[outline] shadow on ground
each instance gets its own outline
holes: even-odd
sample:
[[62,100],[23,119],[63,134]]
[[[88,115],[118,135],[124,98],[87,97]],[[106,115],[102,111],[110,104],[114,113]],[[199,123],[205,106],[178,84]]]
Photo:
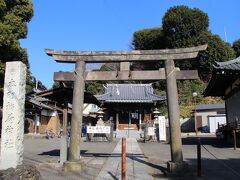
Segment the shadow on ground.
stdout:
[[135,161],[137,161],[141,163],[145,164],[150,167],[153,168],[160,170],[163,174],[165,177],[167,174],[167,170],[168,172],[167,168],[164,167],[160,165],[149,162],[139,158],[139,157],[134,156],[130,156],[128,157]]
[[[42,155],[55,156],[60,156],[60,150],[58,149],[54,149],[54,150],[43,152],[37,155]],[[83,154],[88,151],[86,150],[81,150],[80,153]]]
[[232,148],[233,146],[233,144],[229,143],[228,142],[223,140],[224,139],[219,139],[216,137],[185,137],[187,138],[182,138],[182,144],[185,145],[196,145],[198,141],[198,138],[200,138],[200,141],[202,145],[210,145],[217,148]]
[[[204,145],[210,145],[217,148],[233,148],[233,143],[230,143],[225,140],[217,138],[218,137],[212,136],[214,137],[208,137],[200,136],[198,137],[183,137],[182,140],[182,144],[185,145],[197,145],[198,140],[200,137],[201,144]],[[141,139],[142,140],[138,140],[138,143],[148,144],[149,143],[160,143],[155,141],[147,141],[145,142]],[[160,142],[163,144],[169,144],[171,143],[165,142]]]
[[[170,148],[169,144],[163,143],[153,142],[139,143],[145,155],[149,156],[149,160],[152,165],[148,165],[155,169],[151,175],[156,179],[190,179],[201,179],[218,180],[227,179],[240,180],[240,171],[239,173],[240,165],[240,153],[238,150],[234,151],[233,148],[233,144],[227,142],[221,139],[214,137],[206,137],[200,136],[200,140],[202,145],[202,153],[204,153],[201,160],[202,164],[202,176],[200,177],[197,176],[197,166],[196,149],[195,147],[198,141],[198,137],[186,137],[182,138],[182,142],[184,146],[185,150],[189,151],[192,155],[184,160],[189,164],[188,168],[183,170],[180,174],[172,174],[167,171],[165,158],[166,154],[170,159]],[[166,153],[167,147],[169,147],[169,153]],[[157,148],[160,150],[154,150],[151,148]]]
[[114,180],[118,180],[120,179],[116,177],[113,173],[108,171],[108,173],[113,179]]

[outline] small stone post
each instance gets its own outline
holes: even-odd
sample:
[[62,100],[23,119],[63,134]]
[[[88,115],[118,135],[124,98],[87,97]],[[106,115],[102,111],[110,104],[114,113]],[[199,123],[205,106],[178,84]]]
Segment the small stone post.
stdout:
[[68,132],[67,134],[68,119],[68,103],[64,103],[63,116],[63,135],[66,136],[67,136]]
[[16,168],[17,165],[21,165],[23,160],[23,149],[24,129],[25,107],[25,98],[26,76],[26,65],[19,61],[13,62],[6,62],[6,68],[4,86],[3,110],[2,126],[1,143],[1,158],[0,169],[6,169],[11,167]]
[[60,164],[62,164],[67,161],[68,147],[68,134],[67,130],[68,118],[68,103],[64,103],[63,116],[63,136],[61,136],[60,151]]

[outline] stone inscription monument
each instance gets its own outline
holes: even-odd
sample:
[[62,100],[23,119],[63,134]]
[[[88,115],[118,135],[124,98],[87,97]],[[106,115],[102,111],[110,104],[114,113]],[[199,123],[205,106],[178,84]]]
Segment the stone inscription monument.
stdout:
[[13,62],[7,62],[6,67],[4,87],[3,110],[2,126],[1,143],[1,150],[0,169],[6,169],[11,167],[15,168],[18,165],[22,164],[23,156],[23,147],[24,125],[25,108],[24,110],[25,99],[26,73],[26,66],[22,62],[17,61]]

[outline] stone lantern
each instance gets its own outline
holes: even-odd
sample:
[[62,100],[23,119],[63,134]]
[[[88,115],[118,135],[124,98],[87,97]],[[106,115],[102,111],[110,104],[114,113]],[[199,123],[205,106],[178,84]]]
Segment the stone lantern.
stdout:
[[153,140],[157,141],[159,138],[159,124],[160,126],[158,119],[158,117],[160,113],[156,107],[153,112],[151,113],[153,113],[154,121],[153,125],[155,134],[153,137]]
[[97,112],[97,116],[98,120],[97,122],[97,126],[104,126],[105,125],[103,119],[103,115],[105,114],[102,109],[101,107]]
[[154,125],[157,121],[158,123],[158,116],[160,113],[156,107],[153,112],[152,112],[154,116]]
[[194,106],[195,106],[194,110],[194,114],[195,128],[195,132],[197,136],[198,134],[198,128],[197,119],[197,115],[196,104],[197,106],[196,100],[198,95],[197,92],[193,92],[192,96],[193,96],[194,102]]

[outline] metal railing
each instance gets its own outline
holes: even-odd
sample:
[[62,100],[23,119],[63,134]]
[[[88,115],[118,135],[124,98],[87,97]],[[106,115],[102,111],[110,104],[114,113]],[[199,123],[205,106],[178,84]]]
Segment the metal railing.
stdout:
[[219,124],[218,122],[218,128],[219,130],[228,129],[240,129],[240,121],[236,120],[237,121],[230,122],[226,124]]

